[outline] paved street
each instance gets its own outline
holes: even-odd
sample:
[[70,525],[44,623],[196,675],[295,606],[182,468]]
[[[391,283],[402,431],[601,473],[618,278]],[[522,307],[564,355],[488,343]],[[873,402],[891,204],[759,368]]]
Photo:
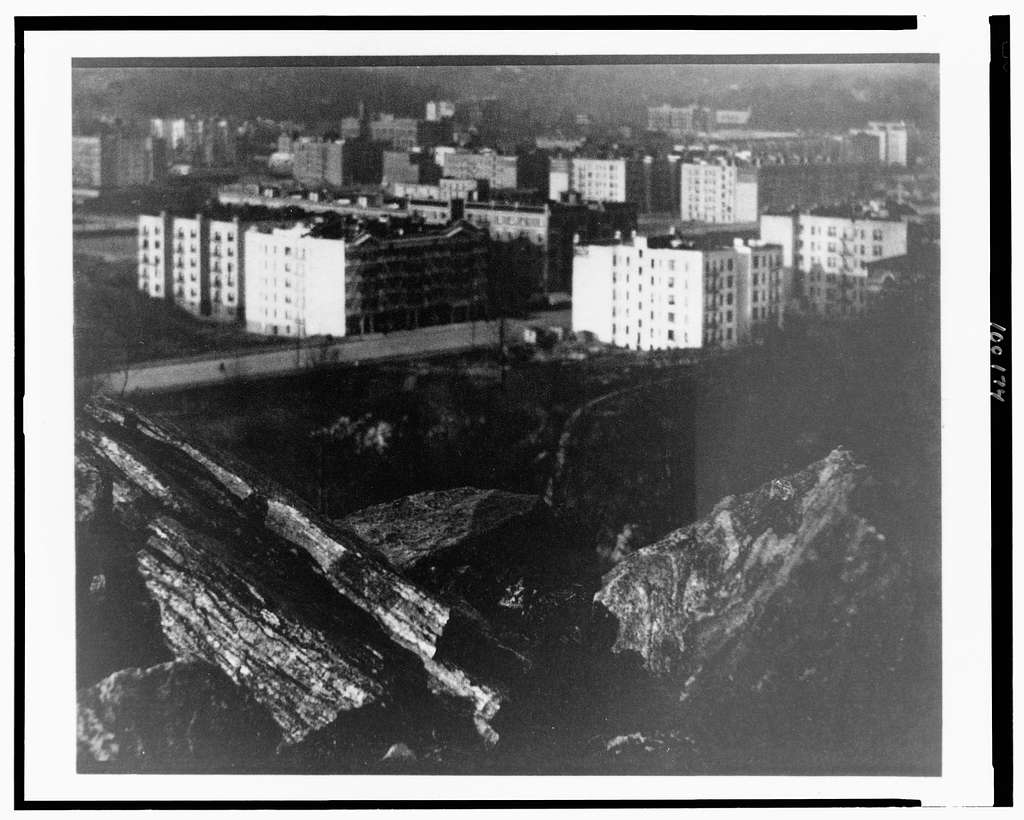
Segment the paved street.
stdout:
[[[280,375],[327,364],[351,364],[443,354],[497,345],[499,337],[499,323],[479,321],[348,338],[329,346],[292,347],[243,353],[228,353],[221,357],[204,356],[170,361],[138,363],[128,368],[91,377],[97,388],[111,393],[172,390],[229,381],[234,379]],[[569,326],[570,311],[538,313],[526,320],[506,320],[506,336],[508,343],[522,339],[522,329],[528,326]]]

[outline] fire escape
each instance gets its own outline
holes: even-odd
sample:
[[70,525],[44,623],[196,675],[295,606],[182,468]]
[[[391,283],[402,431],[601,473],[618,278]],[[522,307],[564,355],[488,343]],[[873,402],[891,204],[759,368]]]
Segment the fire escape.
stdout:
[[855,231],[852,227],[848,229],[844,228],[839,240],[839,253],[840,269],[836,286],[836,301],[840,317],[850,317],[855,311],[856,307],[854,302],[855,290],[854,269],[856,265],[855,247],[854,242],[856,235]]

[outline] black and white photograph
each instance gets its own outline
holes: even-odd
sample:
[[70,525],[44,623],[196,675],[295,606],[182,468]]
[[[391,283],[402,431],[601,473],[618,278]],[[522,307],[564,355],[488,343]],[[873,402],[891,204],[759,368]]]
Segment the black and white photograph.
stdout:
[[[88,789],[114,788],[119,775],[241,775],[262,787],[288,775],[619,776],[938,779],[949,772],[944,637],[948,616],[947,307],[961,297],[942,275],[946,81],[938,51],[829,51],[808,31],[803,53],[688,47],[683,33],[673,54],[424,53],[384,47],[376,58],[337,53],[95,54],[70,60],[63,169],[72,199],[51,221],[72,237],[66,263],[72,342],[62,486],[73,487],[73,542],[63,552],[73,633],[59,754]],[[957,290],[985,274],[958,270]]]

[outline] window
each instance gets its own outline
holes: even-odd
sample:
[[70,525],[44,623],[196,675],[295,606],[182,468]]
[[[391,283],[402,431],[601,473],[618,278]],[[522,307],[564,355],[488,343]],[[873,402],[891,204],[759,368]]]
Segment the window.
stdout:
[[728,322],[732,322],[733,320],[733,313],[731,310],[726,312],[726,321]]
[[672,328],[667,331],[667,338],[670,342],[675,340],[675,332]]
[[667,298],[668,304],[670,305],[674,305],[675,303],[675,298],[674,294],[669,294]]
[[670,288],[674,287],[674,277],[668,277],[667,285]]
[[873,248],[873,256],[878,257],[882,256],[882,247],[879,245],[875,245]]
[[667,321],[671,323],[675,323],[675,315],[672,311],[667,314]]

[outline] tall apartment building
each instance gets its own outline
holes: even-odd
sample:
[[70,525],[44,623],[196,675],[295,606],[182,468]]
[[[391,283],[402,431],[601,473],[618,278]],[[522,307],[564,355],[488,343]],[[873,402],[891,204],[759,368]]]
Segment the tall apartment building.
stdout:
[[436,101],[428,101],[425,106],[425,119],[430,122],[439,121],[445,119],[452,119],[455,115],[455,106],[453,102],[442,100]]
[[246,226],[237,219],[220,220],[208,218],[200,214],[190,217],[174,216],[164,212],[158,215],[145,214],[139,215],[138,249],[138,289],[153,298],[169,300],[196,316],[227,322],[233,322],[242,318],[244,301],[244,260],[240,238]]
[[594,158],[574,157],[571,161],[571,188],[579,192],[583,200],[609,202],[627,202],[627,160],[623,158]]
[[193,217],[171,216],[170,233],[173,286],[173,301],[179,306],[196,316],[210,316],[210,294],[208,236],[209,223],[200,213]]
[[172,299],[173,292],[171,224],[170,218],[165,212],[158,215],[143,214],[139,216],[137,285],[138,289],[150,297],[158,299]]
[[516,156],[501,155],[489,150],[477,152],[456,150],[443,154],[442,176],[447,178],[487,180],[491,188],[513,189],[517,187],[518,173],[518,160]]
[[369,125],[370,135],[372,140],[389,144],[394,150],[409,150],[417,144],[418,136],[418,120],[411,118],[396,117],[391,114],[380,114],[376,120],[371,121]]
[[744,244],[738,239],[732,246],[700,248],[675,236],[647,237],[635,235],[630,238],[577,246],[573,267],[573,330],[593,332],[600,341],[637,350],[696,348],[707,346],[733,347],[756,338],[769,327],[780,325],[783,317],[781,248],[760,241]]
[[489,243],[486,233],[464,222],[458,222],[448,227],[405,234],[393,232],[377,235],[364,232],[354,237],[347,248],[346,288],[349,333],[406,328],[471,320],[482,317],[486,311]]
[[324,184],[339,186],[343,185],[344,155],[345,140],[328,141],[309,138],[302,138],[292,143],[293,163],[293,177],[300,182],[313,185]]
[[564,157],[550,157],[549,169],[548,198],[554,201],[560,200],[561,196],[569,191],[571,186],[572,166],[572,159]]
[[684,107],[674,107],[666,104],[660,106],[648,108],[648,130],[658,132],[676,135],[693,132],[695,130],[694,117],[696,106],[692,105]]
[[244,233],[244,252],[247,263],[244,306],[246,329],[251,333],[302,337],[321,334],[344,337],[346,330],[346,313],[345,292],[346,245],[345,240],[314,236],[309,225],[299,223],[286,227],[251,227]]
[[681,163],[680,210],[681,219],[686,222],[725,223],[748,222],[756,221],[758,210],[756,169],[740,168],[733,164],[700,162],[701,163]]
[[243,234],[247,227],[238,217],[228,220],[209,219],[207,234],[208,240],[209,278],[208,282],[210,315],[213,319],[228,322],[244,319],[245,291],[245,264]]
[[104,185],[104,172],[102,136],[84,136],[74,135],[72,139],[72,182],[74,187],[98,189]]
[[868,123],[866,133],[877,136],[879,140],[879,160],[882,164],[907,166],[907,159],[908,136],[906,124],[902,122],[877,122],[873,121]]
[[87,135],[72,136],[72,182],[74,187],[109,189],[149,184],[161,176],[165,166],[162,152],[163,142],[149,137],[124,134]]
[[794,271],[794,296],[801,299],[812,313],[829,316],[849,316],[861,314],[867,305],[866,288],[870,262],[906,254],[908,225],[905,221],[853,213],[848,209],[821,208],[810,211],[779,214],[762,214],[760,219],[761,239],[781,245],[784,266]]

